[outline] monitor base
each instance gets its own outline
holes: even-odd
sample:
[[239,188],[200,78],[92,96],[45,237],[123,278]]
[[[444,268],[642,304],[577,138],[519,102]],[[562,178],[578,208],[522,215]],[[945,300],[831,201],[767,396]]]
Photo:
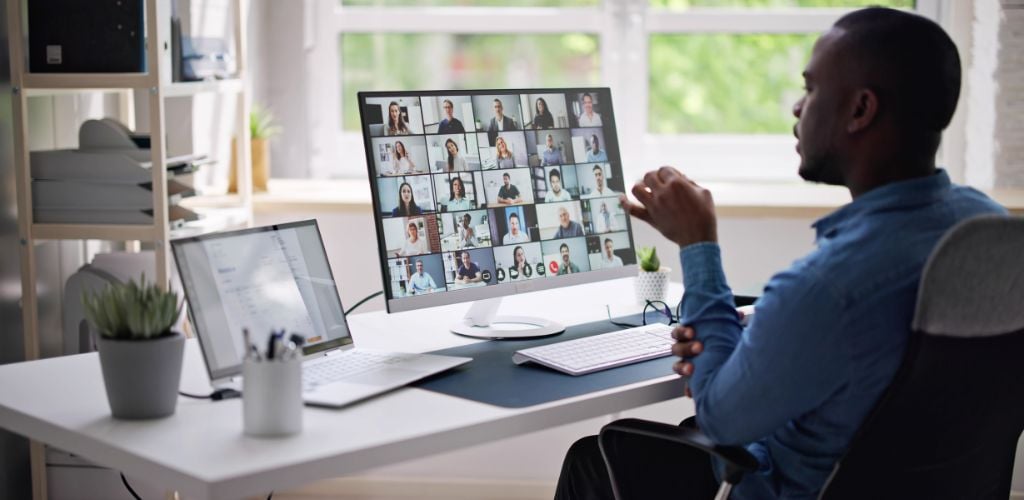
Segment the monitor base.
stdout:
[[[488,326],[474,326],[469,320],[464,320],[451,326],[451,331],[456,334],[473,338],[488,339],[525,339],[552,336],[564,332],[565,328],[563,324],[537,317],[521,316],[496,316]],[[533,325],[533,328],[500,328],[499,325]]]
[[[502,298],[498,297],[474,302],[462,320],[452,325],[451,331],[456,334],[473,338],[490,339],[522,339],[546,337],[562,333],[565,329],[564,325],[557,322],[538,317],[526,316],[497,316]],[[497,325],[516,325],[512,328],[501,328]],[[522,325],[531,325],[533,328],[522,328]]]

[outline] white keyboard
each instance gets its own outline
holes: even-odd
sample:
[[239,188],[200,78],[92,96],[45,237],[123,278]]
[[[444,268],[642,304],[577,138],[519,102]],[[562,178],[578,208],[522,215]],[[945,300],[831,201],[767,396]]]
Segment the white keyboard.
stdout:
[[304,391],[308,391],[320,386],[343,380],[352,376],[388,365],[402,362],[417,355],[411,354],[382,353],[358,350],[349,350],[305,363],[303,367],[303,381]]
[[513,356],[513,360],[517,365],[532,361],[571,375],[580,375],[624,365],[670,355],[672,346],[675,341],[671,336],[672,326],[658,323],[535,347],[517,351]]

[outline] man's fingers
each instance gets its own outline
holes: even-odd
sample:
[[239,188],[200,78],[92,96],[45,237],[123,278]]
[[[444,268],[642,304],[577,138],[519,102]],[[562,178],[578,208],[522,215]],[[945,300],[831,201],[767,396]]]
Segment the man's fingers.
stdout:
[[676,362],[673,366],[673,371],[678,374],[684,376],[691,376],[693,372],[693,364],[689,362],[685,361]]
[[658,170],[650,171],[645,174],[642,182],[648,187],[652,190],[659,188],[665,183],[660,177],[660,169]]
[[621,205],[627,213],[648,223],[651,223],[651,217],[644,206],[629,201],[623,196],[621,199]]
[[672,353],[676,356],[683,358],[690,358],[699,355],[703,350],[703,346],[700,341],[692,340],[694,341],[677,342],[672,347]]
[[690,340],[695,338],[695,333],[692,327],[688,326],[680,325],[674,328],[671,334],[673,338],[677,340],[682,341]]

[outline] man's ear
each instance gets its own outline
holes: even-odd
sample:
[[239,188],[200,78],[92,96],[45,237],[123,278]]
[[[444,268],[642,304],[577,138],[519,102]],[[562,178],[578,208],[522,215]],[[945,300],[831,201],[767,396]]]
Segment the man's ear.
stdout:
[[868,88],[864,88],[857,90],[854,100],[853,112],[847,127],[848,133],[854,133],[862,131],[869,127],[876,120],[879,109],[879,103],[877,95],[874,91]]

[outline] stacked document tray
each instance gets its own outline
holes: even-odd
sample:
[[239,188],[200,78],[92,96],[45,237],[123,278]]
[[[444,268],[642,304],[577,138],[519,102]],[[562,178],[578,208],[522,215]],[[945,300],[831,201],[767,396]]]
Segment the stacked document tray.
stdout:
[[[152,192],[150,151],[138,145],[148,146],[148,137],[132,135],[126,127],[113,119],[89,120],[82,125],[79,134],[80,148],[75,150],[38,151],[30,153],[34,221],[42,223],[131,224],[152,224],[154,210]],[[196,193],[183,178],[207,162],[205,155],[167,158],[168,217],[173,227],[198,218],[198,214],[177,205],[182,199],[192,196]]]

